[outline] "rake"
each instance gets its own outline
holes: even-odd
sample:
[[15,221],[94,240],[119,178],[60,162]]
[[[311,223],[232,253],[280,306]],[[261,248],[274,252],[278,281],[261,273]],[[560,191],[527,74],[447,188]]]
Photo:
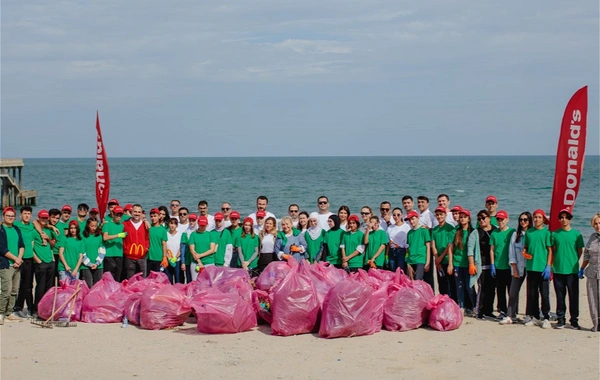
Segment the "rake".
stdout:
[[[76,327],[78,323],[70,321],[76,299],[76,295],[77,296],[80,290],[80,284],[78,283],[77,287],[74,293],[58,307],[58,309],[54,310],[50,317],[44,321],[39,321],[31,320],[30,323],[39,326],[43,328],[53,328],[53,326],[62,327]],[[53,321],[53,319],[70,301],[71,303],[68,321]],[[57,292],[57,287],[55,287],[55,293],[54,298],[53,309],[56,302]]]

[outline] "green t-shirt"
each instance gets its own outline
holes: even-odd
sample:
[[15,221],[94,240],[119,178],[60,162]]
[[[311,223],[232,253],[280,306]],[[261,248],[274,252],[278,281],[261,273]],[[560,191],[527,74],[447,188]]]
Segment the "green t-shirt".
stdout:
[[529,228],[526,232],[524,241],[524,245],[527,249],[527,253],[531,255],[533,259],[526,260],[526,267],[527,271],[542,272],[547,265],[548,259],[548,247],[552,247],[552,239],[550,231],[547,228],[543,227],[541,229]]
[[80,221],[78,218],[76,219],[79,225],[80,232],[80,236],[83,240],[83,232],[84,232],[87,221],[88,220]]
[[68,220],[65,222],[61,221],[63,220],[61,219],[56,223],[55,227],[59,230],[60,234],[66,236],[68,231],[67,231],[69,227],[68,226],[70,220]]
[[[364,245],[364,240],[363,242],[364,235],[362,231],[359,230],[353,233],[351,232],[346,232],[343,236],[341,245],[345,246],[344,247],[346,256],[349,256],[356,251],[359,246]],[[364,250],[363,253],[360,253],[348,261],[348,268],[362,268],[364,261]]]
[[[104,243],[106,249],[106,253],[105,257],[123,257],[123,238],[116,238],[114,239],[106,240]],[[122,223],[106,222],[102,228],[102,232],[111,235],[115,235],[124,231],[124,227]]]
[[[195,252],[200,255],[210,249],[210,243],[216,243],[212,238],[212,234],[208,231],[200,232],[195,230],[191,235],[188,240],[188,247],[194,244]],[[211,264],[215,264],[214,253],[212,255],[206,256],[201,259],[201,263],[204,265]],[[190,248],[189,255],[192,256]]]
[[[6,233],[7,241],[7,248],[14,256],[18,256],[19,252],[19,236],[17,232],[14,227],[9,227],[4,224],[4,229]],[[6,259],[9,261],[9,265],[12,266],[14,263],[14,261],[10,259]]]
[[228,228],[231,234],[232,241],[235,241],[236,238],[241,237],[243,230],[243,228],[239,227],[235,229]]
[[130,217],[132,216],[125,214],[123,214],[121,221],[122,222],[124,222],[132,218]]
[[33,238],[34,227],[32,222],[26,224],[21,221],[16,221],[18,222],[13,223],[20,229],[25,248],[24,247],[24,252],[23,259],[29,259],[33,258],[33,245],[32,245],[34,237]]
[[407,234],[407,243],[408,247],[407,251],[407,264],[426,264],[427,256],[427,248],[426,243],[431,241],[430,233],[428,229],[420,226],[416,229],[411,229]]
[[[469,266],[467,251],[468,235],[468,229],[463,229],[462,232],[463,233],[462,240],[462,249],[457,244],[453,244],[453,248],[452,252],[453,256],[453,266],[457,268],[468,268]],[[455,237],[458,232],[458,229],[455,233]]]
[[225,230],[219,231],[214,230],[210,232],[215,232],[213,238],[218,244],[216,253],[214,258],[216,266],[223,266],[225,262],[225,254],[227,245],[233,244],[233,240],[231,236],[231,232],[227,229],[223,229]]
[[[52,249],[49,242],[45,245],[43,245],[43,240],[40,234],[34,229],[33,235],[34,239],[34,243],[33,250],[35,254],[42,262],[47,263],[53,262],[54,260]],[[54,231],[48,228],[44,228],[43,230],[50,239],[56,239],[57,237]]]
[[[66,262],[69,267],[73,270],[77,264],[79,260],[80,255],[85,251],[85,248],[82,241],[71,237],[69,237],[64,239],[64,248],[63,255]],[[58,271],[65,271],[65,267],[61,260],[59,260],[58,267]]]
[[[443,226],[438,225],[432,229],[432,241],[435,241],[436,248],[438,257],[442,255],[448,246],[452,241],[455,235],[456,230],[453,226],[446,222]],[[441,261],[442,264],[449,264],[449,259],[447,254]]]
[[[258,235],[252,236],[250,233],[243,237],[241,234],[239,235],[234,242],[234,246],[241,250],[244,261],[248,260],[254,255],[256,251],[260,246],[260,239]],[[249,268],[252,269],[256,268],[258,263],[258,254],[255,259],[249,264]],[[239,260],[240,266],[241,264],[241,260]]]
[[[98,257],[98,249],[103,246],[103,242],[102,235],[92,235],[83,238],[82,241],[84,245],[84,252],[89,260],[91,261],[91,264],[95,264]],[[82,265],[81,269],[90,269],[84,265]],[[97,269],[102,269],[104,264],[101,264]]]
[[554,247],[553,266],[554,273],[559,274],[574,274],[578,273],[579,267],[579,257],[578,252],[585,246],[581,233],[575,229],[565,230],[561,228],[551,233]]
[[307,244],[307,251],[309,258],[309,262],[313,262],[321,250],[323,244],[326,231],[322,229],[320,234],[314,241],[308,232],[304,233],[305,240]]
[[162,261],[164,257],[163,246],[163,242],[168,241],[167,232],[162,225],[150,227],[149,232],[149,242],[148,259],[154,261]]
[[345,231],[340,228],[336,230],[328,230],[325,235],[323,242],[324,246],[324,251],[326,248],[327,255],[326,253],[325,261],[329,262],[332,265],[341,265],[342,263],[341,249],[340,248]]
[[515,229],[511,228],[507,228],[504,232],[499,229],[495,229],[491,232],[490,237],[490,246],[494,246],[494,264],[496,269],[502,270],[506,270],[510,269],[509,258],[509,251],[510,241]]
[[[365,248],[365,252],[364,265],[367,261],[372,259],[382,245],[387,245],[389,240],[387,233],[383,230],[379,229],[379,230],[369,232],[369,242]],[[385,260],[385,246],[382,251],[375,260],[375,265],[379,268],[383,267]]]

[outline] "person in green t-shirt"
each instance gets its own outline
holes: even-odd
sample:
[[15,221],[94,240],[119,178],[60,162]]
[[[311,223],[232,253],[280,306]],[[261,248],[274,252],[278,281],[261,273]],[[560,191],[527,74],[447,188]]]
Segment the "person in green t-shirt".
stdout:
[[34,253],[33,258],[35,263],[34,268],[36,286],[35,289],[35,297],[33,307],[31,311],[33,317],[37,317],[37,307],[39,302],[46,292],[53,287],[54,283],[55,273],[56,268],[51,246],[48,241],[56,240],[57,235],[53,230],[48,227],[49,223],[49,212],[46,210],[39,210],[36,222],[42,229],[41,233],[35,230],[33,234],[34,238],[34,242],[33,249]]
[[168,265],[168,260],[166,243],[168,239],[167,234],[167,230],[164,228],[161,216],[161,211],[155,208],[150,211],[150,216],[151,226],[149,230],[149,247],[147,256],[148,260],[147,269],[148,267],[148,273],[152,271],[157,272],[164,272]]
[[81,266],[85,249],[81,237],[79,229],[79,223],[75,220],[69,222],[63,246],[59,250],[59,261],[58,266],[59,280],[63,281],[70,280],[77,280],[80,274],[79,270]]
[[90,288],[102,278],[103,274],[103,263],[106,251],[99,226],[98,220],[94,218],[91,218],[87,220],[82,236],[82,240],[84,247],[84,253],[82,261],[81,272],[82,277],[88,286]]
[[364,269],[367,270],[370,268],[383,268],[385,261],[385,250],[388,243],[388,237],[386,233],[383,229],[380,229],[380,222],[378,216],[371,216],[370,220],[370,224],[365,230],[364,236],[365,252],[365,262]]
[[224,214],[220,212],[214,214],[215,229],[210,231],[217,246],[215,254],[215,265],[222,267],[229,267],[231,260],[233,248],[233,239],[229,230],[224,227]]
[[551,327],[549,320],[550,304],[549,290],[551,273],[551,265],[553,261],[551,232],[543,226],[549,222],[544,210],[538,209],[533,212],[533,228],[529,228],[525,234],[523,255],[526,259],[527,280],[526,283],[527,291],[526,318],[524,321],[524,326],[531,326],[535,324],[540,316],[540,295],[542,302],[542,310],[543,317],[542,328],[546,329]]
[[419,214],[415,211],[411,211],[406,215],[405,220],[409,222],[412,228],[407,234],[407,265],[408,273],[411,279],[419,280],[423,280],[425,272],[430,270],[431,262],[430,264],[431,241],[429,229],[425,226],[421,225],[419,219]]
[[199,272],[207,265],[214,265],[214,254],[216,251],[216,244],[213,240],[209,231],[207,231],[208,219],[206,216],[199,216],[197,224],[198,224],[198,229],[190,235],[188,242],[189,252],[191,255],[192,260],[190,266],[192,280],[196,280]]
[[580,330],[581,328],[578,323],[579,309],[579,279],[578,275],[579,261],[583,252],[584,244],[583,238],[581,233],[571,227],[571,221],[573,217],[569,209],[564,209],[560,211],[558,216],[561,226],[560,228],[552,233],[553,248],[553,256],[554,288],[556,293],[557,303],[556,313],[558,321],[555,328],[559,329],[564,328],[566,317],[566,297],[568,292],[569,304],[570,323],[572,328]]
[[511,269],[509,262],[509,251],[511,238],[516,231],[512,228],[508,227],[509,217],[507,212],[503,210],[499,210],[496,214],[496,220],[498,224],[498,228],[493,230],[490,235],[490,250],[491,264],[495,271],[496,284],[497,304],[497,309],[500,313],[499,318],[503,319],[508,316],[508,304],[507,300],[511,285],[512,278]]
[[3,223],[0,228],[0,324],[4,324],[5,317],[9,321],[20,321],[23,319],[13,312],[14,307],[19,287],[20,277],[19,267],[23,264],[24,244],[20,229],[14,225],[16,214],[15,208],[7,207],[3,211]]
[[251,217],[246,217],[243,222],[241,235],[235,236],[234,245],[239,253],[239,266],[249,272],[251,277],[259,276],[257,269],[259,253],[260,241],[259,237],[255,234],[254,227],[254,221]]
[[364,233],[358,230],[360,221],[358,216],[353,214],[348,219],[348,231],[343,235],[340,247],[342,255],[342,267],[351,272],[357,272],[359,268],[363,268],[365,247],[363,242],[364,238]]
[[123,239],[128,235],[124,230],[124,226],[121,222],[123,211],[119,205],[112,208],[113,217],[111,221],[103,223],[101,227],[103,236],[104,245],[106,249],[106,254],[104,260],[104,272],[110,272],[113,277],[116,281],[121,281],[123,275],[125,271],[123,269]]
[[[23,263],[19,266],[20,276],[20,282],[17,299],[16,298],[14,309],[16,315],[22,318],[30,318],[33,308],[33,287],[34,271],[33,248],[33,238],[34,228],[31,220],[32,216],[32,208],[29,206],[23,206],[20,210],[20,220],[13,224],[20,229],[24,245]],[[25,305],[27,305],[27,314],[23,310]]]
[[[234,210],[230,214],[230,219],[231,225],[227,228],[230,232],[232,241],[235,242],[237,237],[241,236],[242,232],[242,227],[240,223],[240,216],[239,212]],[[229,264],[231,268],[238,268],[240,264],[239,263],[239,253],[236,248],[234,243],[233,247],[231,260]]]
[[462,311],[467,315],[471,315],[476,304],[476,295],[474,287],[470,285],[470,270],[467,252],[468,248],[468,238],[471,234],[473,230],[471,222],[471,215],[468,209],[458,208],[459,212],[458,225],[454,237],[449,245],[448,256],[449,256],[448,273],[452,273],[455,277],[458,304]]
[[341,227],[340,223],[342,223],[338,215],[331,215],[328,219],[328,224],[330,228],[325,234],[323,242],[323,254],[324,260],[338,269],[342,268],[342,258],[340,245],[345,232]]
[[453,300],[457,301],[456,292],[456,283],[453,274],[448,272],[449,262],[449,246],[455,234],[455,228],[447,222],[447,212],[444,207],[440,206],[435,209],[435,215],[438,225],[432,229],[432,235],[431,246],[434,257],[434,263],[436,268],[438,281],[439,293],[449,295]]

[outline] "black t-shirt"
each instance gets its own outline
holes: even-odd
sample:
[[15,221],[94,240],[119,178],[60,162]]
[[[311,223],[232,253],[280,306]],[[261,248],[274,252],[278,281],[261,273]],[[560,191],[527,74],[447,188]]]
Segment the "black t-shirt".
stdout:
[[490,236],[492,232],[496,227],[492,225],[490,230],[486,231],[481,228],[477,228],[479,236],[479,242],[482,266],[488,266],[491,264],[490,249]]

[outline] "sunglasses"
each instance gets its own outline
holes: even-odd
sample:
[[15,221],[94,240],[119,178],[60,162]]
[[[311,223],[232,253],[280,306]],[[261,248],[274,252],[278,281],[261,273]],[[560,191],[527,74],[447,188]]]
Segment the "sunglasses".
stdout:
[[372,213],[368,212],[361,212],[361,215],[369,215]]
[[63,210],[62,213],[65,214],[71,214],[71,211],[65,210]]
[[173,207],[177,207],[181,205],[179,204],[171,203],[170,206]]
[[403,215],[401,214],[393,214],[394,217],[400,217]]
[[186,216],[189,214],[187,213],[179,213],[179,216]]
[[298,210],[289,210],[290,213],[297,213],[300,211]]
[[530,220],[527,218],[520,218],[519,221],[522,222],[527,222]]
[[223,211],[227,211],[231,210],[231,208],[227,208],[223,207],[220,209]]
[[390,211],[390,208],[380,208],[381,211]]
[[318,204],[324,205],[328,203],[327,201],[319,201]]
[[478,221],[482,221],[488,218],[484,216],[485,217],[478,217],[477,219]]

